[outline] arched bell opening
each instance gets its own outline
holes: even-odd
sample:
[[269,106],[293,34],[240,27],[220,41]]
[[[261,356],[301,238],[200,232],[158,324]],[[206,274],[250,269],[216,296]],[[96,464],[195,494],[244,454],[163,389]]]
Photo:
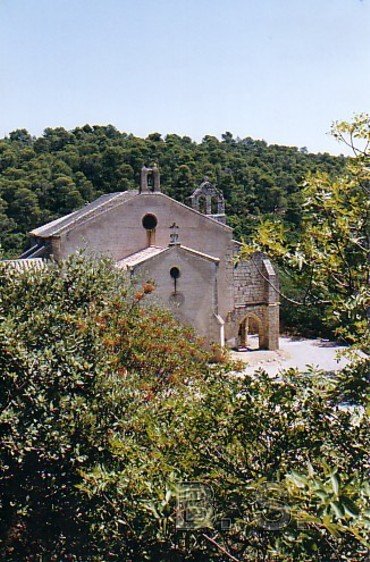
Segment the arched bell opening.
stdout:
[[190,203],[193,209],[214,219],[223,224],[226,224],[225,207],[225,201],[222,192],[215,187],[206,176],[200,186],[195,190],[190,198]]
[[149,171],[147,175],[147,183],[148,191],[153,192],[154,190],[154,176],[152,171]]
[[198,209],[200,213],[206,214],[207,212],[207,204],[206,197],[204,196],[200,196],[198,200]]
[[219,197],[215,196],[212,196],[211,201],[211,214],[214,215],[219,214],[220,212],[220,201]]

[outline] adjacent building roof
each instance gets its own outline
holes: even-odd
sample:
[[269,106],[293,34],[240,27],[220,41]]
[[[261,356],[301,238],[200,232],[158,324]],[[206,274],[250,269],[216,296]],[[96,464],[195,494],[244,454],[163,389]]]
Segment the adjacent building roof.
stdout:
[[185,246],[179,246],[184,250],[193,254],[199,257],[212,261],[216,263],[220,262],[220,259],[216,257],[210,255],[193,249]]
[[133,267],[141,263],[146,261],[150,258],[162,253],[168,251],[168,247],[166,248],[159,248],[154,246],[150,246],[140,251],[130,255],[123,259],[116,262],[117,267],[125,269]]
[[26,250],[20,255],[20,259],[26,259],[46,257],[48,256],[48,249],[47,244],[39,243]]
[[1,260],[1,264],[2,263],[17,271],[42,270],[48,262],[41,258],[33,258],[31,259],[25,259],[5,260]]
[[177,244],[179,245],[170,245],[165,248],[161,248],[153,246],[148,247],[125,258],[116,262],[117,267],[124,269],[128,269],[133,268],[138,265],[145,262],[154,257],[160,254],[170,251],[174,248],[179,248],[184,251],[201,258],[218,263],[220,259],[209,255],[187,247]]

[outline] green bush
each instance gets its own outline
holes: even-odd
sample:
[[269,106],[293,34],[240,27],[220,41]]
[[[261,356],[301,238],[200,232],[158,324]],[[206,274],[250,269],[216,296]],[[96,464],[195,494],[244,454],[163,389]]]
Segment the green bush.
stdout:
[[[109,559],[110,550],[128,560],[128,553],[145,550],[149,521],[142,500],[153,496],[152,487],[161,488],[176,454],[173,427],[183,407],[185,390],[189,398],[195,390],[197,378],[207,376],[209,358],[191,331],[179,326],[168,312],[138,304],[154,288],[148,283],[135,290],[109,262],[98,262],[76,257],[59,266],[55,264],[41,271],[17,272],[10,266],[1,265],[0,400],[0,431],[1,441],[0,464],[0,559],[8,561],[37,560],[44,554],[46,560],[59,560],[71,553],[82,559]],[[165,462],[158,460],[162,448],[169,449]],[[121,516],[112,519],[117,509]],[[155,541],[154,531],[150,540]]]
[[[299,376],[293,370],[280,379],[271,380],[262,373],[253,378],[237,376],[231,363],[216,364],[190,329],[179,326],[169,313],[147,304],[146,297],[154,288],[149,282],[135,288],[109,261],[94,261],[79,256],[40,271],[18,272],[9,265],[0,264],[1,301],[0,308],[0,560],[6,562],[122,562],[225,561],[224,549],[241,561],[272,560],[307,562],[361,561],[365,557],[369,518],[366,508],[369,492],[365,483],[369,468],[369,423],[365,413],[368,364],[360,364],[361,376],[347,374],[345,380],[332,381],[322,374]],[[214,492],[213,528],[185,532],[175,531],[176,497],[179,485],[190,480],[211,485]],[[290,522],[272,531],[260,523],[269,519],[276,502],[289,507]],[[353,412],[339,405],[344,398],[358,401],[359,409]],[[230,530],[216,531],[221,519],[232,521]]]

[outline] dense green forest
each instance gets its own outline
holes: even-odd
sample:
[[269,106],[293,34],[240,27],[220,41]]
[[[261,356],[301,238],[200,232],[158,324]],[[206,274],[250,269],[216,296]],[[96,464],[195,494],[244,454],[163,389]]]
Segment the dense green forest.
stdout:
[[[242,562],[282,561],[287,562],[367,562],[370,548],[369,423],[369,356],[355,351],[370,349],[369,315],[370,181],[370,117],[362,114],[351,123],[337,123],[333,130],[335,137],[353,147],[354,155],[339,174],[332,173],[342,160],[329,157],[331,164],[306,178],[303,187],[290,194],[281,187],[281,205],[269,209],[258,204],[258,195],[245,216],[235,194],[239,188],[237,162],[249,160],[243,141],[211,140],[228,162],[236,161],[232,174],[209,160],[209,139],[198,145],[189,142],[194,154],[200,153],[199,174],[211,171],[216,178],[233,178],[228,202],[245,233],[255,230],[242,250],[246,257],[258,249],[268,252],[300,291],[302,314],[325,304],[327,320],[351,346],[346,350],[351,363],[335,376],[312,366],[280,372],[276,379],[259,369],[252,375],[234,376],[242,368],[218,347],[206,352],[192,330],[179,325],[169,313],[146,300],[155,288],[150,282],[134,283],[110,261],[73,255],[63,263],[52,263],[39,271],[15,269],[13,262],[0,261],[0,552],[0,562],[122,562],[223,562],[227,559]],[[72,207],[112,185],[100,177],[100,188],[77,167],[74,172],[59,156],[68,149],[36,154],[35,141],[19,131],[16,139],[3,141],[14,156],[27,150],[32,157],[12,169],[13,202],[31,200],[40,217],[68,211],[67,194],[76,194]],[[128,167],[125,143],[157,147],[146,157],[160,162],[167,186],[180,185],[178,176],[165,175],[191,163],[173,165],[176,151],[158,138],[142,141],[117,134],[120,140],[95,155],[101,164],[105,152],[118,152],[120,166]],[[263,157],[280,150],[297,159],[297,167],[314,169],[321,157],[264,145]],[[50,162],[33,174],[45,188],[42,211],[35,180],[30,191],[31,163]],[[133,186],[144,157],[141,152],[130,178],[109,179],[121,188]],[[288,212],[292,195],[303,198],[295,222]],[[208,491],[203,497],[184,493],[194,484],[203,484]],[[75,143],[69,147],[79,166],[84,159]],[[56,175],[53,180],[53,166],[71,170],[72,176]],[[86,186],[85,196],[77,188],[77,175]],[[24,203],[22,221],[26,219],[29,207]],[[183,198],[191,181],[182,184]],[[195,168],[191,180],[199,179]]]
[[325,171],[334,175],[343,169],[345,158],[325,154],[310,154],[307,149],[267,144],[260,140],[234,138],[228,131],[220,140],[207,134],[199,144],[188,137],[169,134],[164,138],[158,133],[151,134],[145,139],[121,132],[111,125],[105,126],[85,126],[68,131],[63,128],[47,128],[41,137],[33,137],[24,129],[12,132],[0,142],[0,243],[5,257],[17,256],[27,245],[27,232],[37,225],[47,222],[72,211],[104,193],[137,188],[141,166],[156,162],[160,166],[163,190],[171,196],[184,202],[204,176],[208,175],[223,191],[226,198],[229,224],[235,228],[237,237],[250,235],[260,216],[279,215],[287,222],[299,227],[301,216],[301,186],[303,178],[310,172]]

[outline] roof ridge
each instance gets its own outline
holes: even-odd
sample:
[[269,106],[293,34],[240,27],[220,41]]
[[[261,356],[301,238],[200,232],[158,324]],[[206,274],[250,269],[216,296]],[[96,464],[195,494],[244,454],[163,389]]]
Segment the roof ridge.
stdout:
[[194,249],[180,244],[180,247],[186,251],[188,251],[195,254],[212,261],[216,262],[220,262],[220,258],[218,258],[209,254]]
[[116,261],[116,266],[120,268],[131,267],[143,261],[145,261],[162,253],[169,250],[169,247],[166,247],[148,246],[121,259]]
[[[92,218],[110,210],[112,207],[124,204],[127,200],[139,195],[142,197],[151,196],[160,196],[166,198],[190,212],[198,215],[218,226],[233,232],[231,227],[218,221],[217,220],[194,209],[161,192],[140,193],[136,190],[127,190],[123,192],[115,192],[111,194],[104,194],[96,200],[77,210],[65,216],[55,220],[31,231],[30,234],[37,237],[44,238],[52,236],[59,235],[69,228],[73,228],[77,224],[82,224]],[[96,205],[103,196],[105,199]]]
[[[31,234],[42,237],[43,231],[52,228],[53,224],[56,226],[60,223],[66,222],[66,223],[50,233],[45,235],[45,237],[61,234],[65,230],[86,219],[88,220],[92,215],[100,214],[103,210],[107,210],[111,208],[116,201],[124,195],[132,194],[132,196],[137,195],[139,192],[132,190],[127,190],[123,192],[114,192],[110,194],[103,194],[97,199],[89,203],[77,210],[65,216],[55,220],[31,231]],[[101,198],[105,198],[98,205],[94,206]],[[111,195],[113,197],[105,197]],[[75,215],[75,221],[73,218]]]
[[226,229],[231,231],[235,230],[231,227],[227,225],[220,222],[208,215],[206,215],[194,209],[162,192],[149,192],[151,193],[147,193],[139,194],[143,196],[148,195],[153,195],[162,196],[167,198],[179,205],[190,211],[199,215],[206,219],[211,221],[215,224],[216,224]]

